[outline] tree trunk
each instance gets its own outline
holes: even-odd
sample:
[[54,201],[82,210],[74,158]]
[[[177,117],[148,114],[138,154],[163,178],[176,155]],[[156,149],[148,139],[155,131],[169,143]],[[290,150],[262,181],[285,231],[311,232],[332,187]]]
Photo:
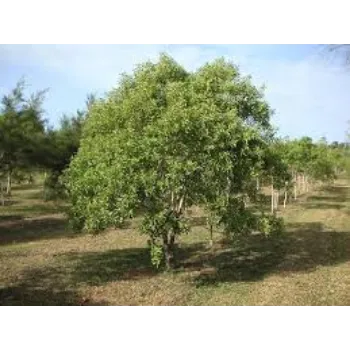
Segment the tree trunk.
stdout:
[[170,235],[164,235],[163,238],[163,245],[165,260],[166,268],[167,270],[171,270],[173,268],[174,260],[174,249],[175,235],[172,233],[168,234]]
[[3,184],[4,183],[0,182],[0,186],[1,202],[3,207],[5,204],[4,193],[3,188]]
[[227,203],[229,202],[230,194],[231,186],[231,182],[228,176],[227,178],[227,188],[226,197]]
[[285,188],[284,196],[284,200],[283,205],[285,209],[286,207],[286,205],[288,197],[287,188]]
[[273,215],[274,211],[274,188],[273,183],[272,181],[271,188],[271,212]]
[[296,177],[297,181],[296,180],[297,186],[296,185],[297,188],[297,194],[300,194],[300,176],[301,175],[297,174],[297,179]]
[[260,187],[259,177],[258,179],[257,177],[256,182],[256,190],[259,191]]
[[11,177],[11,171],[8,172],[7,183],[7,190],[6,192],[9,197],[11,194],[11,182],[12,184]]
[[277,212],[278,209],[279,199],[279,192],[280,191],[276,190],[274,192],[274,208]]
[[[174,231],[174,228],[172,228],[167,233],[163,235],[163,248],[165,260],[166,270],[172,270],[174,263],[174,253],[175,235],[179,233]],[[185,207],[185,194],[181,195],[179,199],[173,191],[171,191],[171,203],[172,211],[178,219],[182,214]]]
[[213,245],[213,226],[214,225],[210,224],[210,239],[209,244],[211,248]]
[[297,198],[297,176],[295,173],[294,180],[294,187],[293,185],[294,189],[294,200],[298,199]]

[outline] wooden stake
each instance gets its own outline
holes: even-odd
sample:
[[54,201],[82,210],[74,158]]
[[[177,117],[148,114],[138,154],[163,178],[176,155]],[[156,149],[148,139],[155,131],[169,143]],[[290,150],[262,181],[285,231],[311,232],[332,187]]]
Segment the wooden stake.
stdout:
[[283,205],[285,209],[286,205],[288,198],[288,181],[285,182],[284,193],[284,198]]
[[300,194],[300,176],[298,173],[297,178],[297,193]]
[[283,204],[284,208],[286,208],[287,198],[288,194],[287,193],[287,189],[285,189],[284,200]]
[[11,193],[11,173],[9,170],[7,180],[7,195],[9,195],[10,197]]
[[271,188],[271,212],[273,215],[274,211],[274,188],[273,183],[272,181]]

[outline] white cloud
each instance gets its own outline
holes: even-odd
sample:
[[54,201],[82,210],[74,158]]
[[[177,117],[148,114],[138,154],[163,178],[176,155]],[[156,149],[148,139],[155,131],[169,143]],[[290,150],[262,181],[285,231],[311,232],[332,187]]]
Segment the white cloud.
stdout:
[[[350,119],[350,101],[349,97],[350,85],[350,75],[343,70],[325,62],[319,57],[290,58],[286,55],[282,57],[268,57],[264,54],[259,56],[266,48],[256,47],[217,46],[149,45],[141,46],[129,45],[35,45],[29,46],[13,45],[9,46],[0,46],[0,70],[15,65],[24,69],[30,69],[32,78],[35,79],[35,71],[47,72],[56,74],[67,81],[67,91],[70,84],[89,91],[106,91],[117,83],[119,74],[125,71],[131,71],[136,63],[140,63],[148,59],[155,60],[161,51],[169,52],[176,60],[188,69],[192,70],[219,56],[224,56],[232,60],[239,65],[243,73],[252,75],[254,82],[260,85],[265,83],[267,88],[266,95],[271,105],[276,111],[275,121],[284,135],[299,136],[305,134],[309,134],[315,137],[326,136],[330,139],[343,138],[342,129],[345,130],[346,120]],[[81,105],[83,101],[78,101],[77,106]]]

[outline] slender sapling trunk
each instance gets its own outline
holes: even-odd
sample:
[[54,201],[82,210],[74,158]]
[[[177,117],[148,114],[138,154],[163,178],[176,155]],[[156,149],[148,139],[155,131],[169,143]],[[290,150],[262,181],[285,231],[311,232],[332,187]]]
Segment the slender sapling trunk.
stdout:
[[173,252],[175,239],[175,235],[172,233],[163,236],[163,245],[165,261],[166,268],[169,270],[173,268],[174,253]]
[[288,195],[287,188],[285,188],[284,195],[284,200],[283,204],[284,208],[286,208],[286,204],[288,199]]
[[8,172],[7,181],[7,190],[6,192],[8,196],[11,196],[11,183],[12,185],[11,176],[11,171]]
[[273,215],[274,211],[274,190],[273,181],[272,179],[271,188],[271,212]]
[[211,248],[213,245],[213,225],[211,222],[209,229],[210,227],[210,239],[209,244]]
[[0,187],[1,197],[1,201],[3,207],[5,204],[4,193],[3,188],[3,184],[4,183],[0,182]]

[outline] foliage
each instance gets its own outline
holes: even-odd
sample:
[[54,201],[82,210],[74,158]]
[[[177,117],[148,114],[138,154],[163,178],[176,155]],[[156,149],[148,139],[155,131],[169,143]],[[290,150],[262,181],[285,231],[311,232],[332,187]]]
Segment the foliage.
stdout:
[[151,263],[158,269],[162,263],[164,259],[164,254],[163,247],[160,245],[155,244],[157,243],[152,243],[150,247],[151,259]]
[[262,170],[262,174],[267,179],[267,183],[273,184],[274,188],[279,189],[284,188],[287,183],[291,181],[291,175],[289,163],[289,159],[287,158],[287,154],[285,144],[280,140],[276,139],[271,142],[269,147],[266,151],[264,155],[264,161]]
[[233,235],[238,236],[246,235],[256,229],[258,217],[255,213],[251,211],[246,208],[242,197],[230,197],[228,201],[222,208],[219,214],[220,219],[219,222],[224,228],[224,233],[229,236]]
[[285,227],[284,222],[282,218],[275,215],[264,215],[259,218],[258,227],[259,231],[263,233],[265,236],[269,237],[273,237],[283,235],[285,232]]
[[59,173],[57,172],[50,172],[44,182],[44,200],[48,201],[51,200],[64,199],[66,194],[65,191],[64,186],[60,180],[59,177]]

